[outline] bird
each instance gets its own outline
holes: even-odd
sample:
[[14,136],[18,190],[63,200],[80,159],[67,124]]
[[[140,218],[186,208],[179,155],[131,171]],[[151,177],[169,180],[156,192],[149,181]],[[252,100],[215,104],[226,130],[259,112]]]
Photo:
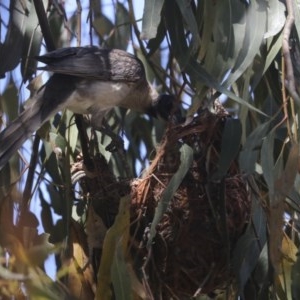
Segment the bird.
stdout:
[[148,82],[143,64],[136,56],[123,50],[102,48],[95,46],[88,46],[84,47],[69,47],[58,49],[37,57],[36,60],[46,65],[37,69],[51,72],[51,77],[38,91],[23,112],[0,133],[0,171],[10,158],[34,132],[53,116],[64,109],[68,109],[77,114],[91,114],[91,125],[96,129],[100,129],[105,115],[114,107],[121,107],[134,110],[155,117],[167,120],[173,108],[175,102],[175,96],[166,94],[159,95],[153,86]]

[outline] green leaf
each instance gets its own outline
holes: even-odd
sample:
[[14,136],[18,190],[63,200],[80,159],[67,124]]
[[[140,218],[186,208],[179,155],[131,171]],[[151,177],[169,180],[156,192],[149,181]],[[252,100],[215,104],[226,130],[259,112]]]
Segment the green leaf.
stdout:
[[[235,42],[234,40],[235,55],[234,60],[234,65],[231,73],[228,77],[224,83],[225,86],[229,86],[233,83],[244,73],[248,66],[252,64],[255,57],[260,52],[260,48],[263,42],[263,37],[266,29],[267,15],[267,6],[265,0],[258,0],[253,2],[246,9],[243,15],[242,20],[235,21],[240,14],[235,8],[232,12],[233,13],[232,20]],[[232,6],[236,8],[236,4],[232,2]],[[242,22],[244,25],[240,26]],[[241,38],[236,38],[239,36]],[[226,56],[225,59],[226,62]]]
[[166,35],[166,30],[164,22],[160,22],[159,26],[158,27],[156,36],[148,41],[147,47],[149,50],[148,55],[150,56],[155,53],[155,52],[160,46]]
[[189,146],[187,144],[183,144],[180,149],[180,154],[181,152],[180,158],[181,162],[178,169],[171,179],[161,196],[161,198],[156,208],[155,213],[150,229],[149,239],[147,243],[147,247],[150,247],[154,238],[156,234],[156,227],[158,223],[159,223],[169,204],[174,195],[188,171],[192,163],[193,159],[193,149]]
[[[36,70],[37,61],[33,58],[39,54],[43,38],[39,23],[34,4],[33,2],[29,2],[28,5],[29,14],[27,19],[24,37],[23,49],[22,53],[21,70],[23,81],[31,80]],[[45,8],[47,5],[47,1],[43,0],[44,6]]]
[[252,174],[254,172],[258,154],[259,154],[259,149],[261,146],[263,138],[264,138],[269,130],[270,125],[270,121],[268,121],[256,127],[250,134],[247,138],[245,142],[242,150],[240,153],[239,159],[239,163],[241,170],[242,171],[248,174]]
[[130,19],[128,10],[126,9],[124,5],[118,2],[117,3],[115,15],[116,19],[115,20],[115,26],[112,37],[106,41],[109,48],[116,48],[126,50],[128,46],[128,42],[130,39]]
[[189,29],[192,35],[192,39],[191,43],[192,43],[191,47],[193,48],[192,52],[194,52],[198,49],[200,45],[200,41],[199,32],[196,19],[194,13],[192,9],[192,2],[184,1],[180,0],[176,0],[176,2],[180,10],[181,14]]
[[[118,267],[122,268],[122,273],[125,269],[123,267],[124,265],[124,260],[122,263],[119,255],[116,251],[123,251],[122,256],[123,256],[126,250],[125,250],[128,240],[130,217],[129,213],[130,209],[130,196],[126,196],[120,199],[119,211],[114,223],[107,232],[104,240],[100,266],[98,272],[98,281],[96,293],[96,299],[111,299],[112,294],[110,286],[113,279],[114,279],[113,284],[119,288],[118,292],[122,293],[123,289],[128,290],[122,285],[126,280],[119,277],[121,274],[118,269]],[[122,246],[123,247],[119,249],[117,248]],[[118,261],[114,262],[115,258]],[[113,272],[114,277],[111,276]],[[115,264],[113,268],[112,267],[113,264]]]
[[266,39],[272,37],[279,33],[282,29],[285,23],[286,17],[285,18],[285,13],[286,9],[284,4],[281,2],[277,0],[270,0],[269,2],[268,0],[267,23],[267,30],[264,35],[265,40]]
[[261,152],[261,164],[264,178],[268,186],[269,191],[273,196],[275,187],[274,184],[275,177],[274,176],[274,153],[273,155],[274,148],[274,144],[275,130],[272,130],[263,141]]
[[163,6],[164,0],[146,0],[145,3],[143,15],[142,27],[141,38],[143,39],[147,39],[149,40],[156,37],[158,29],[161,19],[161,11]]
[[297,260],[296,262],[292,268],[291,276],[292,280],[292,285],[291,287],[292,291],[293,299],[300,299],[300,284],[299,286],[300,278],[300,249],[299,247],[297,256]]
[[228,118],[226,121],[222,136],[221,151],[217,171],[212,175],[212,180],[220,180],[226,175],[229,168],[231,164],[236,157],[240,148],[241,137],[242,133],[242,127],[240,122],[238,119],[234,119]]
[[[166,3],[166,9],[169,13],[166,16],[167,29],[169,33],[171,42],[172,49],[175,56],[179,63],[182,72],[186,72],[190,76],[192,80],[196,82],[200,82],[206,86],[214,89],[224,94],[233,100],[240,104],[244,105],[248,107],[252,110],[264,115],[264,113],[246,101],[232,93],[227,87],[221,84],[210,74],[206,70],[192,55],[187,43],[184,30],[183,29],[183,23],[180,17],[180,13],[176,7],[173,1],[167,0]],[[190,109],[190,115],[197,111],[201,103],[197,100]]]
[[17,117],[19,113],[18,100],[18,92],[16,87],[13,83],[9,83],[9,84],[6,88],[4,93],[0,96],[0,106],[1,110],[7,114],[9,121],[13,120]]
[[9,22],[5,39],[4,43],[0,43],[0,56],[1,60],[0,67],[0,78],[5,76],[5,73],[12,70],[19,64],[21,56],[22,50],[23,40],[27,15],[27,9],[26,5],[29,3],[26,1],[12,0],[10,2],[10,6],[9,10],[10,14]]
[[93,5],[94,17],[93,22],[93,26],[96,32],[99,36],[101,40],[103,40],[105,36],[110,34],[112,31],[114,27],[114,25],[105,15],[104,16],[100,10],[100,12],[95,11],[95,7]]
[[[243,299],[245,285],[250,277],[252,272],[256,266],[260,257],[260,255],[267,240],[266,219],[265,213],[260,205],[259,201],[253,193],[252,196],[252,222],[250,222],[248,227],[245,232],[240,238],[237,242],[233,250],[232,257],[232,267],[237,279],[238,288],[239,292],[239,296]],[[251,185],[255,184],[253,182]]]
[[121,242],[119,241],[116,246],[114,259],[111,268],[111,275],[112,281],[114,288],[114,292],[116,299],[129,300],[133,299],[132,295],[131,286],[131,279],[128,268],[127,267],[127,263],[125,257],[124,248]]

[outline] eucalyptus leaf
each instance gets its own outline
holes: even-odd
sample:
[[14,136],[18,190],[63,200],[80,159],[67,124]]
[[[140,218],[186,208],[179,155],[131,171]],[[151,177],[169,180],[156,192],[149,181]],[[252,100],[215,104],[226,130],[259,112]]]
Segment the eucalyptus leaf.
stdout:
[[[234,27],[234,36],[243,36],[237,44],[237,39],[234,44],[235,50],[236,55],[234,59],[234,65],[231,73],[226,79],[224,83],[225,86],[229,86],[233,83],[244,73],[248,66],[252,64],[255,57],[260,52],[260,48],[263,42],[263,39],[266,28],[267,16],[267,3],[263,0],[256,0],[247,8],[244,14],[244,21],[245,26],[242,30],[239,26]],[[237,13],[237,8],[232,11]],[[232,5],[235,7],[237,6],[234,4]]]
[[267,238],[266,217],[264,212],[258,200],[253,193],[252,196],[252,221],[249,225],[245,232],[240,238],[237,242],[233,251],[232,258],[232,266],[236,276],[237,280],[239,295],[244,300],[244,292],[245,286],[258,262],[261,256],[260,255],[266,243]]
[[252,174],[253,173],[255,169],[255,165],[257,161],[257,157],[259,153],[260,148],[262,144],[263,139],[267,134],[269,130],[271,124],[270,121],[268,121],[258,126],[250,133],[245,142],[242,151],[240,152],[239,159],[239,164],[242,171],[248,174]]
[[161,13],[164,1],[165,0],[146,0],[145,3],[143,15],[142,27],[141,38],[150,40],[156,37],[158,29],[161,19]]
[[285,5],[281,2],[277,0],[270,0],[268,1],[268,5],[267,16],[268,16],[267,21],[267,30],[264,34],[264,38],[266,39],[276,35],[277,34],[281,31],[285,23],[286,16],[285,15],[286,10]]
[[[185,72],[190,76],[193,81],[199,81],[208,87],[212,88],[224,94],[238,103],[244,105],[248,107],[252,110],[264,115],[264,113],[246,101],[236,95],[210,75],[200,63],[192,56],[191,51],[188,46],[183,28],[182,20],[180,20],[180,13],[172,1],[168,0],[166,3],[166,9],[170,11],[170,13],[166,15],[167,26],[170,36],[172,47],[174,54],[180,65],[181,71]],[[192,114],[200,108],[201,103],[197,102],[190,108],[190,114]]]
[[0,96],[0,103],[1,111],[6,113],[7,116],[10,121],[15,119],[18,115],[19,114],[18,97],[18,91],[15,85],[16,84],[10,83],[6,88],[4,93]]
[[[121,289],[117,291],[122,295],[122,291],[123,285],[128,279],[117,278],[122,274],[118,272],[118,268],[122,263],[122,273],[124,270],[124,261],[120,262],[123,260],[116,251],[121,251],[123,257],[126,251],[125,249],[128,241],[130,214],[129,216],[130,206],[130,196],[125,196],[120,200],[119,211],[114,223],[108,230],[104,240],[100,266],[99,268],[97,277],[99,278],[97,286],[96,299],[111,299],[112,294],[110,286],[113,279],[116,281],[112,282]],[[118,260],[114,262],[115,258]],[[113,263],[114,267],[112,268]]]
[[300,278],[300,247],[298,250],[297,259],[293,267],[292,268],[291,276],[292,278],[292,283],[291,287],[293,298],[294,299],[300,299],[300,284],[299,286]]
[[192,7],[192,2],[189,2],[180,0],[176,0],[176,2],[180,10],[182,16],[187,25],[189,30],[191,33],[192,37],[191,44],[192,52],[194,52],[199,48],[200,44],[200,40],[198,27]]
[[147,48],[149,49],[148,55],[150,56],[156,52],[159,48],[166,35],[166,30],[164,22],[161,21],[157,29],[157,33],[155,37],[149,40],[147,44]]
[[226,175],[229,168],[231,164],[236,157],[240,148],[241,137],[242,133],[242,129],[240,121],[238,119],[234,119],[228,118],[225,123],[224,129],[222,135],[221,150],[220,157],[218,163],[218,168],[216,172],[212,175],[212,180],[220,180]]
[[[31,80],[36,70],[37,61],[33,58],[39,54],[43,38],[41,30],[38,25],[39,23],[34,4],[32,1],[28,5],[29,14],[27,19],[24,37],[23,49],[22,53],[21,70],[23,81]],[[44,0],[43,3],[45,8],[48,1]]]
[[115,27],[113,31],[113,34],[111,38],[107,40],[107,43],[108,47],[112,48],[116,48],[126,50],[128,47],[128,42],[130,39],[130,20],[129,13],[125,6],[117,1],[116,9],[115,18],[116,16],[115,23]]
[[192,163],[193,159],[193,149],[189,146],[187,144],[183,144],[180,149],[180,160],[181,162],[178,169],[171,179],[161,196],[161,198],[156,208],[153,220],[150,229],[149,238],[147,243],[147,247],[150,247],[154,238],[156,234],[156,226],[160,221],[163,215],[166,211],[169,204],[176,191],[187,173]]
[[129,300],[133,299],[132,295],[131,286],[131,278],[129,274],[129,271],[127,267],[127,263],[125,257],[123,246],[121,242],[118,242],[116,246],[115,252],[115,256],[111,267],[111,275],[114,288],[114,292],[116,299]]
[[264,179],[265,179],[268,186],[269,192],[273,195],[275,190],[274,181],[275,181],[274,170],[274,158],[273,154],[274,146],[275,130],[272,130],[266,137],[263,141],[262,145],[261,154],[261,164],[263,172]]
[[104,37],[110,34],[114,27],[113,23],[107,17],[101,13],[96,13],[94,12],[93,26],[96,32],[103,41]]
[[0,43],[0,78],[5,77],[5,73],[14,69],[19,63],[21,58],[23,41],[26,24],[27,18],[27,6],[30,2],[26,0],[24,1],[15,0],[11,0],[9,12],[10,10],[9,22],[5,39],[4,43]]

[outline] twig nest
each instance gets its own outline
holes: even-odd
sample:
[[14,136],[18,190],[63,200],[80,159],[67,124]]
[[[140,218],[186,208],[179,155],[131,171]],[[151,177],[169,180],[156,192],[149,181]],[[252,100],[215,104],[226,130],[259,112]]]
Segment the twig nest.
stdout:
[[[152,291],[154,299],[184,299],[201,293],[206,294],[218,289],[225,288],[232,280],[232,274],[230,268],[230,256],[236,242],[243,232],[250,218],[250,210],[251,204],[246,182],[240,173],[236,159],[232,162],[225,177],[217,181],[211,180],[211,176],[218,167],[223,127],[228,117],[222,113],[218,114],[213,114],[206,110],[201,112],[189,125],[175,128],[168,132],[164,141],[144,178],[136,181],[132,184],[132,235],[131,252],[135,262],[136,270],[141,274],[142,280],[148,291]],[[179,148],[183,144],[188,144],[193,150],[193,161],[188,171],[168,205],[157,225],[155,236],[150,230],[156,211],[157,206],[166,187],[181,164]],[[152,242],[149,246],[149,238]]]

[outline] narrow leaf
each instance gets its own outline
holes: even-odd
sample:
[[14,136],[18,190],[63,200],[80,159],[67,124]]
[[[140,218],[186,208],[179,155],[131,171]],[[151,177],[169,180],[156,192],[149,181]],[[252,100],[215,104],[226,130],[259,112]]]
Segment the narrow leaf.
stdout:
[[277,0],[271,0],[269,1],[268,2],[268,10],[267,27],[267,31],[264,35],[265,40],[266,39],[270,37],[274,36],[280,32],[284,26],[286,17],[285,16],[285,5],[281,2]]
[[268,186],[269,190],[269,191],[273,196],[274,192],[274,179],[275,181],[274,174],[274,156],[273,158],[274,142],[275,130],[272,130],[264,140],[262,145],[261,154],[261,164],[264,178]]
[[10,15],[9,22],[7,31],[4,43],[0,43],[0,61],[1,59],[0,68],[0,78],[4,77],[6,72],[12,70],[17,66],[20,61],[22,50],[23,38],[25,27],[27,15],[26,7],[27,1],[12,0],[10,3],[10,9],[9,7]]
[[121,242],[119,241],[116,246],[115,254],[111,269],[112,282],[113,282],[115,298],[118,299],[126,300],[130,300],[132,299],[131,282],[125,258],[124,248]]
[[199,48],[200,44],[200,40],[198,27],[196,19],[192,9],[191,2],[179,0],[175,0],[179,8],[183,18],[185,21],[192,35],[192,44],[193,52]]
[[212,180],[220,180],[226,175],[229,168],[232,162],[236,157],[240,148],[241,137],[242,133],[242,127],[240,121],[237,119],[232,119],[230,118],[226,120],[224,130],[222,136],[221,150],[220,157],[218,164],[218,169],[214,175],[213,173]]
[[147,246],[150,247],[154,238],[156,234],[156,227],[158,223],[159,223],[169,204],[176,191],[180,185],[183,179],[187,173],[192,163],[193,159],[193,149],[189,146],[187,144],[183,144],[180,149],[181,156],[180,157],[181,163],[176,173],[174,174],[165,190],[164,191],[158,204],[156,208],[154,217],[153,221],[151,225],[149,238]]
[[[130,205],[130,196],[126,196],[121,198],[118,215],[117,215],[114,223],[107,232],[104,240],[100,266],[97,277],[98,277],[98,281],[96,293],[96,300],[105,299],[111,299],[112,295],[111,288],[110,286],[112,281],[112,271],[111,267],[114,261],[115,257],[116,250],[120,241],[121,241],[125,234],[127,234],[129,229],[129,223],[130,215],[129,217]],[[126,239],[121,242],[126,242]]]
[[148,39],[148,40],[156,37],[157,32],[161,19],[161,12],[163,5],[164,1],[162,0],[146,0],[145,3],[143,15],[142,29],[141,36],[142,39]]

